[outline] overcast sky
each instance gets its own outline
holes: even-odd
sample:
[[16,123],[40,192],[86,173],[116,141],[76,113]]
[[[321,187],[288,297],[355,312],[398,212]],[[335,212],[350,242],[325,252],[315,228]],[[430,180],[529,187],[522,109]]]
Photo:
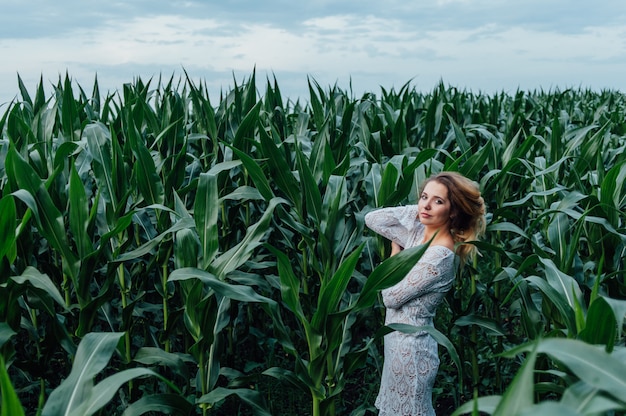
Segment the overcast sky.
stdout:
[[335,84],[359,97],[363,92],[379,93],[381,87],[398,89],[407,82],[420,91],[431,91],[439,82],[475,92],[491,93],[524,90],[567,88],[616,89],[626,92],[626,2],[622,0],[311,0],[238,0],[182,1],[128,0],[124,2],[84,0],[0,0],[0,112],[19,93],[17,75],[21,76],[28,90],[33,94],[41,76],[46,88],[66,73],[90,94],[96,74],[102,92],[121,90],[122,85],[138,77],[145,81],[160,77],[181,79],[184,70],[196,81],[203,80],[214,95],[250,77],[255,67],[259,91],[264,94],[266,78],[275,76],[284,97],[308,97],[307,77],[313,78],[325,89]]

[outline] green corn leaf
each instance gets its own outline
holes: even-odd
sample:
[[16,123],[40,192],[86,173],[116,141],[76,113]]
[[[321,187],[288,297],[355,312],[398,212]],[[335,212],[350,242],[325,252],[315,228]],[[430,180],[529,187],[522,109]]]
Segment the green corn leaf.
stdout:
[[369,275],[356,303],[354,309],[355,311],[372,306],[376,300],[378,292],[383,289],[391,286],[403,279],[427,250],[428,244],[414,247],[408,248],[393,256],[385,260],[373,270],[371,274]]
[[452,126],[456,143],[459,146],[461,153],[465,154],[471,150],[471,146],[461,128],[446,110],[445,113],[451,126]]
[[614,314],[618,329],[617,338],[620,339],[622,338],[622,330],[624,322],[626,319],[626,300],[620,299],[616,299],[605,296],[602,297],[608,304],[611,308]]
[[[264,370],[262,374],[270,376],[282,381],[285,381],[296,387],[304,392],[316,391],[316,387],[306,371],[295,372],[284,368],[277,367],[274,367]],[[296,365],[296,369],[301,369],[303,365]]]
[[[321,215],[320,231],[325,237],[325,241],[333,242],[334,241],[340,241],[340,237],[336,239],[336,236],[345,235],[342,222],[345,217],[346,206],[348,202],[348,193],[345,178],[339,176],[333,175],[329,177],[322,204]],[[343,247],[349,250],[349,247]]]
[[623,185],[626,181],[626,161],[623,161],[615,165],[607,172],[601,184],[600,193],[600,199],[605,207],[606,214],[609,221],[614,226],[618,224],[618,219],[621,209],[625,206],[626,200],[626,190]]
[[[619,399],[626,396],[626,381],[623,376],[626,372],[626,363],[613,354],[607,353],[603,347],[591,345],[579,340],[559,338],[547,338],[539,341],[535,352],[546,354],[568,367],[575,376],[589,385],[599,390],[610,394]],[[531,347],[527,344],[510,351],[510,353],[518,353],[522,351],[529,351]]]
[[606,350],[610,353],[613,349],[615,343],[617,328],[617,322],[613,311],[607,301],[602,297],[597,297],[590,305],[587,314],[584,328],[579,334],[579,339],[591,344],[600,344],[606,346]]
[[260,146],[264,156],[270,169],[271,176],[276,185],[289,199],[289,201],[295,205],[298,213],[302,212],[301,206],[302,202],[302,197],[300,189],[300,184],[295,177],[289,164],[286,159],[284,150],[280,149],[264,129],[259,129]]
[[63,269],[75,283],[78,273],[78,263],[77,258],[71,250],[66,236],[64,223],[62,214],[54,204],[51,197],[46,188],[44,183],[37,175],[33,168],[11,147],[8,152],[6,162],[7,174],[12,176],[21,189],[13,193],[25,203],[32,211],[37,221],[41,233],[48,241],[63,257]]
[[162,394],[156,394],[143,397],[129,405],[122,414],[122,416],[141,416],[147,414],[170,414],[191,415],[194,411],[194,405],[187,400],[186,398],[179,394],[164,393]]
[[533,405],[534,381],[534,370],[537,354],[536,344],[526,358],[522,366],[515,376],[511,383],[507,388],[493,413],[494,416],[508,416],[518,414]]
[[393,194],[396,190],[399,173],[397,168],[394,164],[390,162],[385,165],[382,175],[380,185],[378,189],[377,196],[377,204],[381,204],[379,206],[388,206],[388,197]]
[[42,416],[71,415],[83,405],[88,402],[93,391],[93,383],[95,376],[104,369],[115,350],[122,333],[88,333],[81,341],[75,356],[71,371],[67,378],[56,388],[50,394],[42,411]]
[[191,279],[199,279],[205,285],[209,287],[222,296],[231,299],[244,302],[260,302],[274,304],[273,300],[257,294],[251,287],[247,286],[230,284],[219,279],[214,275],[206,271],[196,268],[188,268],[176,269],[170,275],[167,281],[183,281]]
[[506,336],[507,334],[503,327],[496,320],[484,317],[479,316],[473,315],[466,315],[459,318],[454,322],[454,325],[461,326],[468,326],[475,325],[483,329],[490,335],[501,336]]
[[[19,284],[29,283],[34,287],[40,290],[43,296],[47,299],[51,299],[63,308],[67,309],[64,299],[56,286],[46,274],[40,273],[36,268],[29,266],[18,276],[12,276],[11,279]],[[51,315],[54,316],[55,312],[53,308],[50,308]]]
[[[419,152],[408,165],[402,168],[402,173],[394,190],[391,190],[386,199],[386,206],[394,206],[399,204],[406,200],[407,196],[410,196],[410,192],[414,189],[415,181],[416,183],[415,174],[416,170],[425,163],[433,158],[438,152],[436,149],[424,149]],[[414,194],[414,198],[418,197]]]
[[255,129],[259,121],[259,115],[263,102],[259,101],[247,113],[236,130],[232,145],[236,148],[243,150],[247,150],[250,146],[246,142],[246,140],[255,137]]
[[577,329],[575,317],[574,307],[569,305],[567,298],[545,280],[537,276],[530,276],[524,279],[540,290],[544,295],[558,310],[568,330],[572,334],[577,334]]
[[92,388],[87,400],[81,403],[78,407],[71,409],[67,415],[70,416],[84,416],[93,415],[111,401],[122,385],[134,379],[147,376],[158,376],[158,374],[147,368],[133,368],[114,373],[101,381]]
[[248,155],[236,148],[230,147],[237,156],[242,162],[249,174],[256,187],[263,197],[268,201],[275,196],[274,195],[269,182],[258,163]]
[[491,415],[493,415],[495,410],[502,399],[502,396],[493,395],[487,396],[479,397],[472,401],[467,402],[458,408],[453,412],[451,416],[457,416],[469,414],[476,415],[478,411]]
[[474,178],[478,177],[480,172],[485,166],[490,154],[493,150],[493,145],[491,141],[487,141],[480,149],[472,154],[463,164],[459,166],[459,172],[465,176],[469,178]]
[[176,268],[191,267],[198,267],[198,261],[200,242],[197,234],[194,229],[185,228],[180,230],[175,233],[174,246],[174,264]]
[[570,230],[570,224],[565,214],[557,212],[550,223],[549,222],[547,233],[551,248],[555,251],[557,260],[566,257],[568,245],[571,239]]
[[139,190],[148,205],[157,204],[163,204],[164,200],[164,187],[151,154],[144,141],[138,131],[136,126],[132,122],[126,126],[128,137],[136,162],[133,167],[134,172]]
[[76,130],[80,129],[80,123],[78,117],[78,108],[77,108],[72,87],[71,80],[68,73],[66,74],[62,91],[62,101],[60,110],[61,112],[61,123],[64,134],[67,140],[74,141],[75,139],[74,135]]
[[20,75],[19,74],[17,75],[18,81],[18,85],[22,99],[25,103],[28,103],[32,108],[33,104],[30,95],[28,92],[28,90],[24,84],[22,79]]
[[332,148],[329,142],[328,123],[324,124],[325,129],[323,133],[317,135],[317,136],[313,142],[313,146],[309,160],[309,166],[315,182],[325,184],[334,171],[337,167]]
[[[150,253],[158,246],[163,239],[180,230],[194,227],[194,221],[190,218],[181,218],[171,227],[160,234],[159,234],[135,249],[131,251],[125,252],[114,258],[114,262],[125,262],[142,256]],[[131,213],[121,219],[125,220],[118,226],[120,227],[115,229],[108,235],[106,235],[102,238],[109,238],[116,233],[126,228],[130,222]]]
[[320,224],[322,219],[322,197],[318,185],[308,164],[305,156],[299,147],[300,146],[296,146],[296,154],[298,170],[300,177],[300,184],[303,197],[304,195],[306,213],[311,216],[317,226]]
[[544,269],[546,274],[546,278],[549,284],[559,292],[566,300],[570,308],[574,308],[575,303],[574,298],[575,296],[582,305],[583,302],[581,289],[577,281],[572,277],[560,271],[554,263],[553,261],[540,257],[539,259],[544,265]]
[[16,208],[14,199],[10,196],[7,196],[0,199],[0,259],[2,259],[5,255],[11,264],[14,261],[17,255],[16,248],[16,228],[17,224],[16,217]]
[[362,244],[357,249],[340,264],[337,270],[330,279],[323,280],[318,297],[318,306],[311,320],[311,324],[314,329],[321,332],[326,321],[332,313],[336,312],[340,301],[345,293],[348,284],[354,272],[355,267],[358,261],[364,245]]
[[93,251],[93,246],[87,232],[90,218],[89,211],[89,205],[84,186],[73,163],[70,165],[69,204],[69,225],[76,242],[79,258],[84,258]]
[[265,211],[259,221],[248,228],[244,237],[239,243],[216,258],[210,265],[210,270],[222,280],[229,273],[235,270],[246,262],[251,256],[255,248],[262,243],[261,241],[267,231],[271,221],[274,209],[277,205],[287,203],[283,198],[273,198],[269,203]]
[[219,207],[217,179],[216,174],[204,173],[199,176],[198,188],[194,205],[194,217],[196,229],[200,238],[201,248],[201,255],[200,264],[203,269],[207,269],[215,257],[219,249],[218,217]]
[[264,246],[269,249],[277,258],[277,264],[280,281],[280,287],[282,299],[286,306],[298,319],[303,325],[308,326],[308,321],[304,314],[300,299],[300,295],[301,281],[294,273],[291,260],[286,254],[267,244]]
[[222,387],[213,390],[209,393],[204,395],[197,399],[197,403],[207,403],[212,404],[223,400],[232,395],[235,395],[254,410],[254,414],[264,416],[272,416],[267,410],[263,400],[263,396],[257,391],[250,389],[245,389],[241,388],[235,389],[230,389]]
[[[0,322],[0,348],[16,334],[16,332],[5,322]],[[0,357],[2,356],[0,353]]]
[[93,168],[95,180],[98,186],[98,189],[104,201],[111,204],[114,212],[117,211],[117,196],[116,189],[117,183],[114,179],[114,164],[111,134],[105,125],[100,123],[94,123],[86,126],[83,131],[83,136],[87,143],[87,148],[93,160]]
[[237,188],[230,193],[220,198],[219,201],[221,203],[226,200],[246,201],[251,200],[264,200],[264,199],[260,192],[256,188],[243,185]]
[[582,381],[579,381],[568,387],[561,398],[561,402],[567,405],[572,409],[579,414],[589,415],[610,414],[611,411],[624,410],[624,405],[618,401],[610,398],[604,395],[599,394],[599,390]]
[[189,359],[185,360],[183,354],[168,352],[162,349],[154,347],[143,347],[138,350],[133,359],[133,361],[149,366],[159,365],[160,366],[164,366],[171,370],[175,374],[186,380],[189,376],[189,370],[186,365],[185,361],[189,361]]
[[5,364],[4,358],[0,353],[0,391],[1,397],[0,416],[23,416],[25,413],[21,403],[17,395],[9,378]]
[[[325,112],[323,107],[322,102],[324,95],[323,91],[321,87],[315,80],[308,78],[308,84],[310,100],[310,104],[313,110],[312,112],[316,129],[319,131],[321,131],[325,121]],[[317,94],[313,87],[316,86]]]
[[440,91],[444,90],[443,84],[441,84],[434,89],[430,102],[427,109],[424,127],[426,134],[426,139],[428,144],[435,140],[435,138],[439,133],[442,121],[444,109],[445,101],[440,98]]

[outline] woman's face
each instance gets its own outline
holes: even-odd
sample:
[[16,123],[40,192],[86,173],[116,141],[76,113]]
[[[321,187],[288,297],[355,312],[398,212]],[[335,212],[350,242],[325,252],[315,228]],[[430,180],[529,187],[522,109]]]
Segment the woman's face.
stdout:
[[419,220],[426,227],[435,229],[444,228],[449,228],[451,205],[448,196],[448,190],[446,186],[436,181],[430,181],[425,186],[419,200],[418,205]]

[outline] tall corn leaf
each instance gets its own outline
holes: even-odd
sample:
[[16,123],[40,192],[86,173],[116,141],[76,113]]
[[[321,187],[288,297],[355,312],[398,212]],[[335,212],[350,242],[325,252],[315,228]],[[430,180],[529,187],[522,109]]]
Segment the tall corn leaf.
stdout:
[[308,164],[305,156],[299,146],[296,146],[296,155],[298,170],[300,177],[300,184],[302,195],[304,196],[306,213],[311,216],[317,227],[321,223],[322,217],[322,197],[318,185]]
[[17,223],[16,218],[16,208],[14,199],[10,196],[6,196],[0,199],[0,259],[2,259],[5,255],[11,264],[15,259],[17,255],[16,248],[16,227]]
[[304,327],[307,332],[311,329],[304,311],[300,299],[301,285],[301,281],[294,273],[291,260],[286,254],[269,245],[265,246],[277,257],[277,265],[280,281],[280,285],[281,297],[288,310],[292,312]]
[[[45,305],[51,301],[55,302],[64,309],[69,310],[65,304],[63,297],[56,286],[47,275],[40,272],[35,268],[29,265],[19,276],[11,276],[11,280],[21,285],[28,283],[33,287],[39,290],[42,295],[40,301]],[[47,309],[51,316],[54,316],[56,312],[52,305],[47,305]]]
[[251,157],[237,148],[231,147],[233,151],[242,162],[259,192],[267,200],[273,199],[274,195],[269,182],[260,165]]
[[89,206],[84,186],[76,169],[74,164],[70,164],[69,203],[69,226],[75,241],[79,257],[84,258],[93,251],[93,245],[88,234],[88,229],[90,217]]
[[[603,392],[608,393],[618,399],[626,397],[626,381],[623,376],[626,372],[626,363],[614,353],[607,353],[603,347],[588,344],[579,340],[559,338],[544,338],[537,343],[536,352],[546,354],[563,364],[579,379]],[[523,345],[506,352],[507,357],[523,351],[530,351],[534,349],[531,345]]]
[[570,307],[574,308],[576,300],[581,304],[583,303],[581,290],[577,281],[572,277],[560,271],[554,262],[548,259],[540,258],[540,261],[543,263],[547,281],[554,288],[564,297]]
[[42,411],[42,416],[72,415],[75,411],[88,402],[93,393],[94,379],[106,366],[115,350],[118,343],[123,333],[88,333],[81,341],[78,347],[70,373],[60,385],[52,391]]
[[393,256],[386,259],[376,267],[368,277],[364,286],[361,290],[357,301],[354,307],[355,311],[370,307],[373,305],[377,298],[379,291],[388,287],[392,286],[404,278],[420,259],[427,249],[429,244],[408,248]]
[[64,223],[62,214],[53,202],[44,182],[39,178],[34,170],[12,146],[7,154],[6,167],[8,176],[12,177],[21,189],[13,193],[21,199],[32,211],[38,224],[39,230],[49,243],[53,247],[63,256],[63,270],[73,281],[79,294],[84,299],[87,295],[86,288],[79,288],[77,284],[78,266],[78,259],[71,249],[66,236]]
[[378,190],[376,201],[379,206],[388,206],[388,197],[393,194],[397,188],[397,183],[399,175],[398,169],[393,163],[389,162],[384,167],[380,183]]
[[164,187],[156,168],[155,163],[150,152],[140,134],[136,125],[132,122],[133,118],[129,118],[130,122],[126,127],[126,132],[128,135],[128,140],[132,149],[136,162],[133,167],[134,172],[139,190],[148,205],[159,204],[163,204],[164,200]]
[[605,208],[606,215],[611,225],[615,226],[619,224],[618,219],[622,210],[626,205],[626,187],[623,186],[626,181],[626,161],[614,165],[606,174],[601,184],[600,191],[600,199]]
[[[277,187],[288,197],[290,202],[294,204],[298,213],[302,212],[301,205],[302,207],[300,184],[292,172],[292,170],[285,156],[285,150],[278,147],[264,129],[260,129],[259,134],[260,146],[264,156],[270,169],[270,174]],[[283,143],[283,147],[287,145]]]
[[216,258],[210,265],[210,270],[217,276],[222,279],[229,273],[235,270],[242,265],[251,257],[253,250],[261,244],[262,237],[266,234],[272,218],[273,212],[277,205],[287,203],[283,198],[274,198],[270,200],[266,209],[259,221],[248,228],[244,237],[239,243]]
[[147,368],[131,368],[112,374],[96,384],[93,388],[87,400],[77,407],[68,412],[68,416],[85,416],[95,414],[108,404],[123,385],[134,379],[147,376],[158,376],[158,374]]
[[606,346],[606,350],[610,353],[613,349],[615,342],[617,330],[617,321],[615,315],[608,302],[602,297],[597,297],[590,305],[586,316],[585,327],[579,334],[580,339],[590,344],[600,344]]
[[144,396],[131,404],[126,408],[122,414],[122,416],[139,416],[147,414],[150,412],[157,413],[174,414],[189,415],[194,413],[194,406],[186,398],[179,394],[175,393],[162,393],[148,396]]
[[[332,313],[336,312],[341,300],[344,295],[349,282],[354,272],[354,270],[363,248],[363,243],[342,262],[337,270],[330,279],[326,279],[322,283],[318,297],[318,305],[312,317],[311,322],[312,326],[320,332]],[[311,359],[315,358],[314,354]]]
[[201,268],[207,269],[214,259],[219,249],[218,219],[219,203],[217,181],[217,175],[210,173],[204,173],[199,176],[198,188],[194,205],[194,219],[197,231],[200,238],[201,248]]
[[255,415],[266,416],[271,416],[263,399],[263,395],[259,392],[251,389],[241,388],[227,388],[219,387],[204,395],[197,399],[197,403],[206,404],[214,404],[224,400],[230,396],[235,395],[252,409]]
[[95,180],[98,186],[98,191],[105,202],[111,205],[114,212],[116,212],[118,203],[117,194],[117,182],[114,178],[114,174],[116,170],[114,164],[114,155],[111,136],[109,131],[105,125],[100,123],[94,123],[86,126],[83,132],[83,136],[86,140],[87,144],[87,148],[93,160],[92,166]]
[[9,378],[5,364],[4,358],[0,353],[0,391],[1,397],[0,416],[23,416],[25,413],[20,401]]
[[506,390],[493,413],[494,416],[506,416],[520,413],[533,404],[534,382],[534,371],[537,355],[537,350],[535,346],[527,356],[522,366],[515,376],[513,380]]
[[[253,106],[245,116],[236,130],[232,145],[236,148],[246,152],[249,152],[251,140],[255,135],[256,126],[259,122],[259,115],[263,102],[261,100]],[[255,96],[251,93],[252,96]]]
[[183,281],[191,279],[197,279],[207,287],[210,288],[223,297],[243,302],[259,302],[273,304],[273,300],[258,294],[249,286],[231,284],[223,281],[213,274],[209,272],[196,268],[189,267],[173,270],[167,281],[175,282],[176,281]]

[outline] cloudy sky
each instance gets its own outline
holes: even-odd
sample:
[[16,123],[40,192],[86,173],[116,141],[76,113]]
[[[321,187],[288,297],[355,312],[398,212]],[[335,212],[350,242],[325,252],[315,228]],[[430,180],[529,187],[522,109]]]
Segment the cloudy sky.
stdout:
[[266,79],[275,77],[284,96],[289,98],[308,97],[307,76],[326,89],[334,84],[355,95],[400,87],[408,82],[419,91],[431,91],[441,79],[446,84],[473,91],[486,93],[575,87],[626,90],[626,3],[622,0],[278,0],[216,0],[194,1],[128,0],[124,2],[85,0],[0,0],[0,110],[18,94],[18,73],[32,95],[41,77],[46,88],[68,73],[74,82],[90,93],[96,74],[101,91],[115,91],[134,79],[182,78],[184,69],[194,81],[203,80],[214,95],[250,77],[255,67],[259,89],[263,93]]

